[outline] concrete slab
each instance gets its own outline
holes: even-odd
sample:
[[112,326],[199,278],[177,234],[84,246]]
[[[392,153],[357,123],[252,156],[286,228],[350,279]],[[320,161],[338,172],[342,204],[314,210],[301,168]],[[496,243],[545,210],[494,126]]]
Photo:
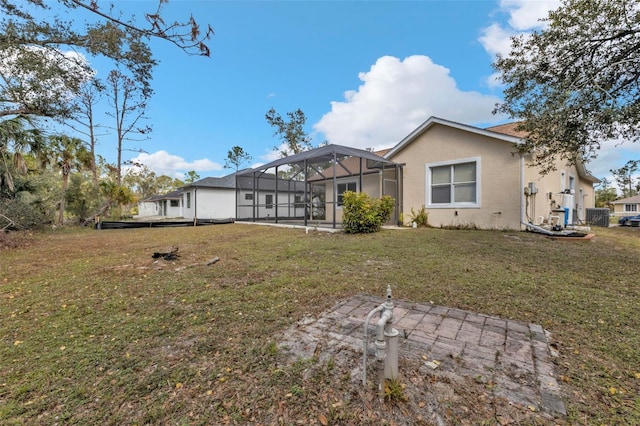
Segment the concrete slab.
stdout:
[[[488,393],[488,405],[498,399],[508,401],[507,408],[511,405],[522,407],[526,410],[548,414],[550,418],[561,418],[567,415],[552,360],[553,354],[549,348],[548,333],[539,325],[498,318],[452,308],[394,300],[396,320],[393,325],[399,332],[400,377],[403,373],[402,368],[411,368],[411,375],[420,374],[430,377],[425,382],[442,384],[438,380],[467,380],[483,387]],[[281,348],[291,353],[293,359],[319,356],[342,361],[336,357],[349,355],[343,362],[354,363],[352,377],[355,382],[362,379],[362,362],[357,361],[363,352],[364,322],[368,313],[386,300],[362,295],[343,301],[318,318],[306,318],[288,330],[279,339]],[[368,366],[374,362],[374,344],[376,314],[368,329]],[[505,404],[495,404],[504,410]]]

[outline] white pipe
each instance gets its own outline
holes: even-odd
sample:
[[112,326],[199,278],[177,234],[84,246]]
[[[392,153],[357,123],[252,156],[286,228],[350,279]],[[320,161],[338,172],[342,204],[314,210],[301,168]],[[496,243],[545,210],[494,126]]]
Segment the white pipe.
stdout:
[[[382,314],[376,325],[376,341],[384,341],[384,335],[385,329],[387,325],[391,321],[393,314],[392,310],[385,309]],[[383,304],[383,308],[386,308],[386,304],[387,303]]]
[[531,223],[525,223],[524,221],[520,223],[525,226],[525,227],[530,228],[538,232],[542,233],[546,235],[557,236],[569,235],[574,233],[574,231],[557,231],[559,232],[550,231],[546,229]]
[[367,349],[368,343],[368,327],[371,317],[376,313],[382,311],[385,307],[385,303],[382,303],[371,311],[367,316],[364,325],[364,330],[363,353],[363,385],[366,385]]
[[385,337],[387,341],[387,355],[385,361],[385,368],[384,373],[386,378],[392,380],[396,380],[398,377],[398,348],[399,332],[394,328],[389,327],[392,329],[388,332],[385,331]]

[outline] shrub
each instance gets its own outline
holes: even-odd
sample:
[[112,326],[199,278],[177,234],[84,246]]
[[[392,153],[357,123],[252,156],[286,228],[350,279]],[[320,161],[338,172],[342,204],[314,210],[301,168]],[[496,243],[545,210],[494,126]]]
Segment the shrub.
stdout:
[[415,222],[418,228],[419,227],[427,227],[429,226],[428,221],[428,213],[426,210],[425,206],[422,206],[418,211],[414,211],[414,209],[412,206],[411,210],[411,222]]
[[380,199],[375,199],[364,193],[359,193],[348,191],[343,194],[343,227],[347,233],[370,233],[379,231],[382,224],[389,220],[395,205],[395,200],[389,196],[384,196]]

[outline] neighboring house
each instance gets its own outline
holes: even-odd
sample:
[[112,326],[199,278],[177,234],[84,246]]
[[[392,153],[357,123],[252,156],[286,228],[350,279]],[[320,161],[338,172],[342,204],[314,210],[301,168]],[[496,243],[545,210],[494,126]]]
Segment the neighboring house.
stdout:
[[223,177],[208,177],[192,183],[181,188],[184,207],[182,216],[186,219],[266,219],[275,218],[277,208],[281,217],[294,218],[303,218],[305,205],[301,204],[303,192],[299,184],[293,183],[286,180],[279,180],[276,187],[275,175],[263,173],[255,178],[233,173]]
[[236,212],[235,208],[236,190],[235,174],[231,174],[223,177],[210,177],[204,178],[189,184],[182,187],[183,217],[186,219],[224,219],[235,218]]
[[182,190],[176,190],[164,195],[155,195],[147,198],[139,202],[138,206],[139,208],[138,216],[153,216],[176,217],[183,217],[182,208]]
[[556,170],[542,176],[536,167],[532,167],[532,156],[518,154],[517,145],[521,143],[521,134],[515,133],[515,124],[506,125],[483,129],[438,118],[431,117],[385,154],[385,158],[403,164],[401,203],[405,221],[410,223],[410,212],[425,206],[429,216],[429,224],[438,227],[476,227],[484,229],[522,229],[524,223],[556,222],[560,224],[577,224],[584,221],[586,207],[593,207],[595,201],[593,184],[600,181],[589,174],[582,163],[574,166],[558,162]]
[[634,216],[640,214],[640,195],[635,196],[618,200],[612,202],[614,209],[613,213],[617,216]]

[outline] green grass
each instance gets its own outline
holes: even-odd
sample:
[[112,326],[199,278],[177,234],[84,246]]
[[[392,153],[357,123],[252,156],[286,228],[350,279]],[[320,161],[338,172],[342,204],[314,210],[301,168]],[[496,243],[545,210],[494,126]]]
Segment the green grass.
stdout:
[[[426,229],[381,232],[367,235],[332,234],[238,224],[191,228],[115,230],[65,229],[30,236],[27,246],[0,250],[0,424],[291,424],[308,418],[307,423],[361,424],[374,409],[350,394],[350,378],[332,362],[320,366],[314,359],[281,366],[275,337],[306,314],[318,315],[342,299],[361,293],[383,296],[388,283],[397,299],[433,303],[540,324],[552,333],[560,354],[556,364],[565,395],[571,424],[640,424],[640,292],[638,284],[640,229],[596,229],[597,237],[590,242],[563,242],[528,233]],[[180,260],[155,264],[151,254],[178,246]],[[216,256],[220,261],[208,267],[204,263]]]

